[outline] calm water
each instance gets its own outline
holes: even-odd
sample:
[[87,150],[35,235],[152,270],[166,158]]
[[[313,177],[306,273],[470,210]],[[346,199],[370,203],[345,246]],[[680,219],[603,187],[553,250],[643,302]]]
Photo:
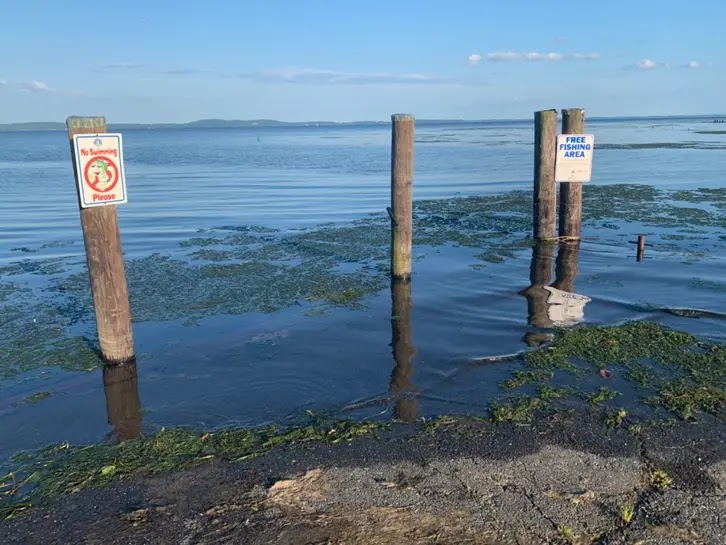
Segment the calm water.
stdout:
[[[305,306],[288,306],[272,312],[244,312],[205,317],[190,325],[182,319],[143,320],[134,324],[138,361],[138,393],[114,389],[104,397],[102,372],[70,372],[54,367],[12,374],[0,382],[0,455],[57,441],[96,442],[110,431],[107,409],[114,414],[114,395],[141,404],[144,431],[172,425],[193,425],[207,428],[281,421],[309,409],[361,416],[384,411],[390,389],[410,391],[415,415],[483,411],[508,371],[506,364],[474,365],[472,359],[516,352],[526,348],[523,338],[529,331],[527,299],[518,293],[529,285],[531,249],[522,249],[500,262],[483,265],[472,250],[449,244],[435,248],[417,246],[409,332],[415,352],[405,366],[395,367],[391,344],[391,294],[387,287],[368,295],[357,308],[333,308],[319,314],[307,312]],[[155,253],[182,257],[183,242],[213,227],[251,225],[279,229],[280,236],[328,223],[343,226],[383,211],[389,203],[390,134],[388,126],[326,128],[269,128],[234,130],[124,131],[129,203],[118,208],[126,259],[135,261]],[[685,307],[718,313],[726,310],[723,272],[726,256],[716,248],[693,260],[654,247],[643,264],[634,260],[633,233],[650,231],[622,225],[619,233],[588,230],[579,254],[575,291],[591,298],[584,315],[587,322],[608,324],[646,317],[724,341],[724,321],[716,316],[693,320],[663,313],[658,308]],[[84,269],[77,205],[67,140],[62,132],[0,133],[0,266],[61,258],[71,272]],[[639,183],[669,189],[723,187],[726,168],[726,136],[696,133],[714,127],[704,119],[598,121],[587,125],[597,140],[592,184]],[[532,124],[514,123],[425,124],[417,128],[414,200],[493,194],[532,187]],[[50,296],[40,274],[26,274],[0,279],[33,287],[38,301]],[[92,335],[87,320],[68,333]],[[51,394],[35,403],[22,402],[38,392]],[[626,143],[634,149],[616,149]]]

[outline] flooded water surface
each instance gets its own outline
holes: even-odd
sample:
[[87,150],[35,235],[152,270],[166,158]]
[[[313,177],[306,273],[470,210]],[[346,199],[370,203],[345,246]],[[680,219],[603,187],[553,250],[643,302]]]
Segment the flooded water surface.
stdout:
[[[0,460],[19,450],[60,442],[85,443],[135,436],[167,426],[190,426],[207,430],[291,421],[310,410],[343,416],[412,419],[446,413],[488,414],[509,380],[525,377],[522,354],[552,341],[554,332],[579,325],[616,325],[639,319],[687,332],[710,344],[726,342],[726,188],[726,136],[707,132],[709,119],[678,119],[595,121],[587,126],[597,139],[592,182],[585,189],[583,241],[580,245],[536,246],[530,241],[533,130],[529,122],[421,123],[417,126],[414,192],[414,274],[411,284],[390,284],[388,275],[390,178],[390,129],[388,125],[207,130],[128,130],[124,137],[129,203],[118,207],[138,357],[137,366],[103,369],[96,355],[95,329],[67,137],[63,132],[0,133]],[[606,384],[624,399],[636,396],[620,376]],[[600,392],[602,373],[580,379],[589,392]],[[640,233],[648,237],[644,260],[637,262],[635,240]]]

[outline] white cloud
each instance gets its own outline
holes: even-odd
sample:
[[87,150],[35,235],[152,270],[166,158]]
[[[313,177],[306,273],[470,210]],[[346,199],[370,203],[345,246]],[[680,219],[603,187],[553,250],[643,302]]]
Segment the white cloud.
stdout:
[[646,58],[636,63],[636,68],[643,70],[651,70],[656,68],[662,64],[658,63],[648,58]]
[[694,60],[692,60],[685,65],[685,68],[692,69],[698,69],[700,66],[699,62]]
[[0,86],[12,89],[17,89],[28,92],[39,93],[55,92],[45,82],[37,80],[16,80],[0,79]]
[[430,84],[453,83],[451,79],[420,73],[366,73],[346,72],[334,70],[310,68],[289,67],[251,72],[231,72],[202,68],[187,67],[173,68],[162,68],[133,63],[117,63],[110,65],[105,65],[99,68],[110,71],[134,71],[144,74],[153,74],[169,76],[209,76],[230,79],[243,79],[266,82],[309,84],[396,84],[407,83]]
[[510,51],[504,52],[494,52],[487,54],[487,60],[495,62],[507,62],[530,61],[552,61],[575,60],[596,60],[600,58],[599,53],[577,53],[569,54],[553,52],[544,53],[542,52],[530,52],[522,53]]
[[34,80],[32,81],[25,81],[19,82],[19,86],[23,89],[29,91],[39,93],[52,91],[46,83],[41,81]]
[[487,54],[487,59],[490,61],[513,61],[522,60],[523,56],[521,54],[513,52],[496,52]]
[[307,68],[298,68],[286,68],[269,70],[258,72],[231,74],[226,76],[246,79],[273,82],[279,82],[305,84],[385,84],[408,83],[442,83],[450,81],[442,78],[420,73],[405,73],[401,74],[385,73],[353,73],[330,70]]
[[140,63],[130,62],[115,62],[104,65],[103,64],[100,68],[104,70],[136,70],[143,69],[144,65]]
[[572,58],[576,60],[597,60],[601,57],[599,53],[576,53],[572,55]]
[[470,55],[469,54],[468,61],[470,65],[475,65],[479,63],[482,59],[481,55],[475,53]]

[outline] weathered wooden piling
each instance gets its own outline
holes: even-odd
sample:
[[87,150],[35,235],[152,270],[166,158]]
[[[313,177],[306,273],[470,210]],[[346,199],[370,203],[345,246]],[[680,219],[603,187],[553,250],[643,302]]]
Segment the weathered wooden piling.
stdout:
[[391,286],[392,308],[391,322],[392,332],[392,352],[395,365],[391,376],[390,391],[394,399],[394,416],[402,421],[413,422],[417,416],[417,401],[413,396],[415,388],[412,383],[413,372],[413,359],[416,351],[414,347],[413,340],[411,317],[412,310],[411,287],[411,281],[399,279],[392,279]]
[[389,211],[391,218],[391,273],[393,278],[400,279],[410,278],[411,272],[412,238],[412,191],[414,164],[414,116],[407,114],[394,114],[392,119],[391,184],[391,207]]
[[530,271],[530,286],[520,293],[526,297],[528,306],[528,322],[531,326],[544,328],[549,327],[553,324],[549,318],[547,301],[550,294],[543,288],[552,282],[553,274],[554,242],[540,241],[533,247]]
[[637,244],[637,254],[636,258],[638,262],[642,261],[644,258],[644,254],[646,242],[646,238],[645,235],[638,235]]
[[556,234],[556,218],[557,202],[555,176],[555,165],[557,130],[557,111],[552,109],[535,112],[534,117],[535,132],[534,141],[534,185],[533,208],[533,235],[536,240],[545,240],[554,238]]
[[131,361],[123,364],[103,367],[103,380],[108,420],[113,429],[113,435],[120,441],[135,439],[141,435],[142,414],[139,395],[137,369],[135,361]]
[[[582,212],[582,182],[560,182],[559,220],[559,236],[571,239],[579,239],[581,234]],[[562,134],[582,134],[584,131],[585,109],[564,109],[562,113]]]
[[579,241],[560,241],[558,251],[555,263],[555,280],[553,287],[562,291],[571,293],[575,293],[574,283],[578,275],[579,267],[579,255],[580,245]]
[[[117,215],[116,205],[112,205],[84,208],[80,206],[81,196],[77,186],[80,215],[92,292],[99,341],[102,358],[108,363],[121,363],[133,360],[134,352],[130,310]],[[106,123],[104,117],[68,117],[67,125],[74,171],[78,171],[72,137],[79,134],[97,134],[106,132]]]

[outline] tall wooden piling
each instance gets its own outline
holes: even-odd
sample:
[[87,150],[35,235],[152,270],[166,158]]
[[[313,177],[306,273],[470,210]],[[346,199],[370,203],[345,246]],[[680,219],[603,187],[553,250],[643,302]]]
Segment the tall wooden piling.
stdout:
[[412,197],[414,146],[414,116],[407,114],[394,114],[392,119],[391,184],[391,207],[389,211],[391,218],[392,231],[391,240],[391,273],[393,278],[400,279],[410,278],[411,272],[412,237]]
[[543,240],[555,238],[556,233],[556,212],[557,208],[555,174],[555,165],[557,130],[557,111],[552,109],[535,112],[534,117],[535,132],[534,143],[534,185],[533,208],[533,235],[536,240]]
[[580,245],[579,241],[560,241],[557,257],[555,264],[555,280],[553,287],[560,290],[571,293],[575,292],[574,283],[578,275],[579,267],[579,253]]
[[[560,182],[560,189],[559,218],[559,236],[574,239],[579,239],[581,234],[582,212],[582,182]],[[562,122],[562,134],[582,134],[584,131],[585,109],[566,109],[562,111],[563,115]]]
[[138,438],[141,434],[142,418],[141,404],[139,395],[137,369],[134,360],[120,365],[106,366],[103,370],[103,379],[108,421],[113,429],[113,434],[117,440],[122,441]]
[[553,274],[554,242],[539,241],[533,248],[530,270],[530,286],[520,293],[526,297],[528,305],[528,322],[531,326],[544,328],[549,327],[553,324],[549,318],[547,301],[550,294],[543,288],[552,282]]
[[417,416],[417,401],[413,395],[415,389],[412,383],[413,372],[413,360],[415,353],[413,341],[411,315],[412,311],[411,284],[408,280],[392,279],[391,286],[392,308],[391,322],[392,330],[392,352],[395,365],[391,376],[390,391],[394,399],[394,416],[402,421],[413,422]]
[[[130,310],[117,215],[116,205],[112,205],[84,208],[80,207],[81,197],[78,193],[80,215],[92,292],[101,354],[105,362],[114,364],[133,360],[134,352]],[[73,137],[78,134],[94,134],[106,132],[106,122],[104,117],[68,117],[67,125],[74,171],[78,171],[73,142]]]

